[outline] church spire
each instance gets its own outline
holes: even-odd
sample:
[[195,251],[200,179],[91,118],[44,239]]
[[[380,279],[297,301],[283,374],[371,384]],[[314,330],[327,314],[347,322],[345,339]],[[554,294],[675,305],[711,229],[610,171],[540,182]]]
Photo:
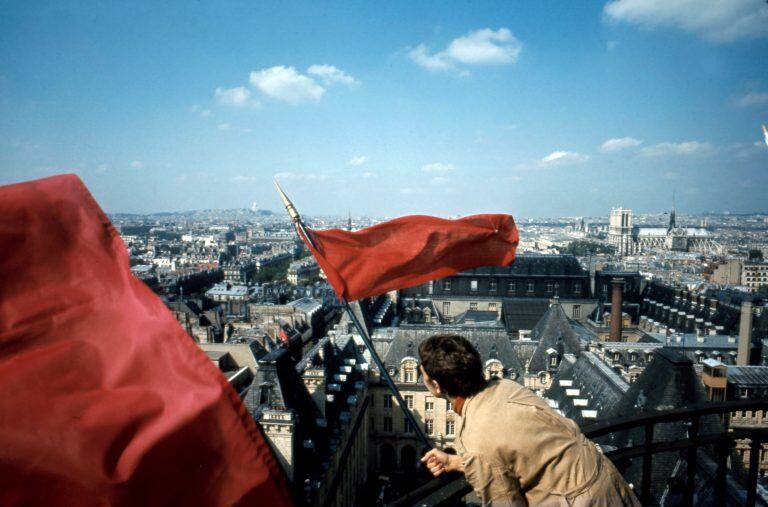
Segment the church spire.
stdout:
[[668,232],[671,232],[675,227],[676,229],[676,211],[675,196],[675,192],[673,189],[672,204],[672,209],[670,213],[669,225],[668,226]]

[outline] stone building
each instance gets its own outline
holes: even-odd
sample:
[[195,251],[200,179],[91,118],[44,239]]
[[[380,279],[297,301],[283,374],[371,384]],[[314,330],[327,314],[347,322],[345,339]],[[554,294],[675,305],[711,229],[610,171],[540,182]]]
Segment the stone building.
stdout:
[[250,388],[245,396],[246,407],[261,426],[289,480],[297,504],[317,506],[326,505],[342,506],[359,504],[365,493],[363,486],[367,482],[370,466],[368,459],[368,411],[370,402],[367,393],[368,366],[351,337],[326,336],[316,343],[296,364],[286,348],[278,347],[259,359],[257,372]]
[[667,227],[640,227],[633,225],[631,209],[617,208],[610,211],[608,240],[616,249],[617,254],[621,256],[630,255],[646,250],[661,250],[708,253],[719,253],[723,248],[711,238],[711,234],[705,228],[692,228],[678,227],[676,223],[676,212],[672,210]]

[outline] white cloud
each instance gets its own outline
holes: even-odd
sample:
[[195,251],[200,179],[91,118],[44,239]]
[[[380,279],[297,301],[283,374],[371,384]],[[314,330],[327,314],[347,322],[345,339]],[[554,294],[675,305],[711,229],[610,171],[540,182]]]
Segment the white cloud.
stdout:
[[133,160],[135,161],[130,162],[130,167],[138,169],[138,168],[142,168],[144,166],[143,162],[137,160]]
[[238,87],[226,89],[219,87],[214,91],[214,96],[217,101],[225,105],[239,107],[243,107],[256,104],[250,100],[251,95],[251,91],[244,87]]
[[448,178],[441,176],[436,176],[431,179],[431,183],[435,185],[441,185],[446,183],[450,181],[449,178]]
[[603,152],[614,152],[638,146],[643,142],[631,137],[624,137],[622,138],[614,138],[606,140],[602,145],[600,149]]
[[269,68],[250,72],[250,83],[265,95],[275,99],[293,104],[320,99],[325,92],[324,88],[313,79],[299,73],[293,67],[276,66]]
[[231,127],[232,126],[228,123],[222,123],[217,126],[217,128],[220,130],[229,130]]
[[431,54],[425,44],[420,44],[407,53],[409,58],[417,64],[429,70],[434,71],[456,69],[456,64],[475,65],[493,65],[510,64],[516,62],[522,49],[522,44],[506,27],[495,31],[488,28],[484,28],[466,34],[451,41],[445,50]]
[[328,180],[328,175],[323,174],[311,173],[301,173],[285,172],[275,173],[274,178],[280,180],[294,180],[317,181]]
[[422,169],[424,172],[439,173],[447,173],[455,171],[455,167],[451,164],[437,163],[431,163],[423,166]]
[[202,117],[208,117],[211,115],[211,111],[209,109],[205,109],[200,106],[196,104],[191,107],[191,111],[201,116]]
[[308,68],[307,73],[318,78],[327,86],[337,83],[344,84],[348,86],[358,86],[360,82],[337,67],[330,65],[324,64],[322,65],[313,65]]
[[763,0],[722,0],[718,1],[684,0],[612,0],[604,6],[604,15],[607,20],[628,22],[645,28],[666,27],[675,27],[698,34],[715,43],[724,43],[736,40],[768,36],[768,7]]
[[556,151],[541,159],[538,164],[542,168],[578,164],[587,161],[590,157],[587,155],[575,152],[563,151]]
[[658,157],[674,155],[688,156],[705,154],[711,151],[711,147],[708,143],[695,141],[688,141],[679,143],[667,142],[660,143],[643,148],[639,151],[645,156],[652,157]]
[[752,91],[742,96],[736,100],[736,104],[740,107],[745,107],[760,106],[768,104],[768,92],[760,92]]
[[367,171],[362,174],[362,176],[365,178],[373,178],[377,177],[377,173],[371,171]]
[[454,65],[447,57],[444,53],[438,53],[431,56],[427,47],[423,44],[420,44],[407,53],[410,59],[420,66],[429,70],[434,71],[454,69]]
[[356,156],[351,159],[347,162],[347,165],[352,166],[360,166],[364,164],[367,160],[367,156],[359,155],[361,156]]

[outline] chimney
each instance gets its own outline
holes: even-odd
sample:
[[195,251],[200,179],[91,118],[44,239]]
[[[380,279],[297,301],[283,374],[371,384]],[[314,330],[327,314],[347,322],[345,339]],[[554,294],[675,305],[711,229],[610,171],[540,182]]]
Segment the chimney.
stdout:
[[752,331],[752,319],[753,315],[752,311],[753,305],[751,301],[744,301],[741,306],[741,314],[739,328],[739,337],[737,363],[736,364],[740,366],[749,365]]
[[611,280],[612,288],[611,323],[609,341],[616,342],[620,342],[622,337],[622,309],[624,278],[614,278]]

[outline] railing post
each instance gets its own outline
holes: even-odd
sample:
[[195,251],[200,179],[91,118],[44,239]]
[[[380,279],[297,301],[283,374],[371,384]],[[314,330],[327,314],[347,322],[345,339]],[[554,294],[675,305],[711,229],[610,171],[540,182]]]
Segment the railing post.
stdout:
[[655,423],[651,422],[645,424],[645,437],[641,485],[641,501],[643,505],[651,505],[652,463],[654,424]]
[[749,468],[747,486],[747,494],[746,507],[754,507],[756,502],[757,485],[757,481],[760,463],[760,456],[762,448],[762,443],[756,434],[752,434],[750,440],[750,451]]
[[692,444],[692,447],[687,450],[687,480],[686,505],[693,505],[693,500],[695,488],[695,480],[697,461],[699,434],[699,417],[695,415],[692,419],[688,437]]
[[714,505],[725,505],[726,491],[726,485],[727,463],[729,455],[730,442],[725,438],[717,444],[717,467],[714,492]]

